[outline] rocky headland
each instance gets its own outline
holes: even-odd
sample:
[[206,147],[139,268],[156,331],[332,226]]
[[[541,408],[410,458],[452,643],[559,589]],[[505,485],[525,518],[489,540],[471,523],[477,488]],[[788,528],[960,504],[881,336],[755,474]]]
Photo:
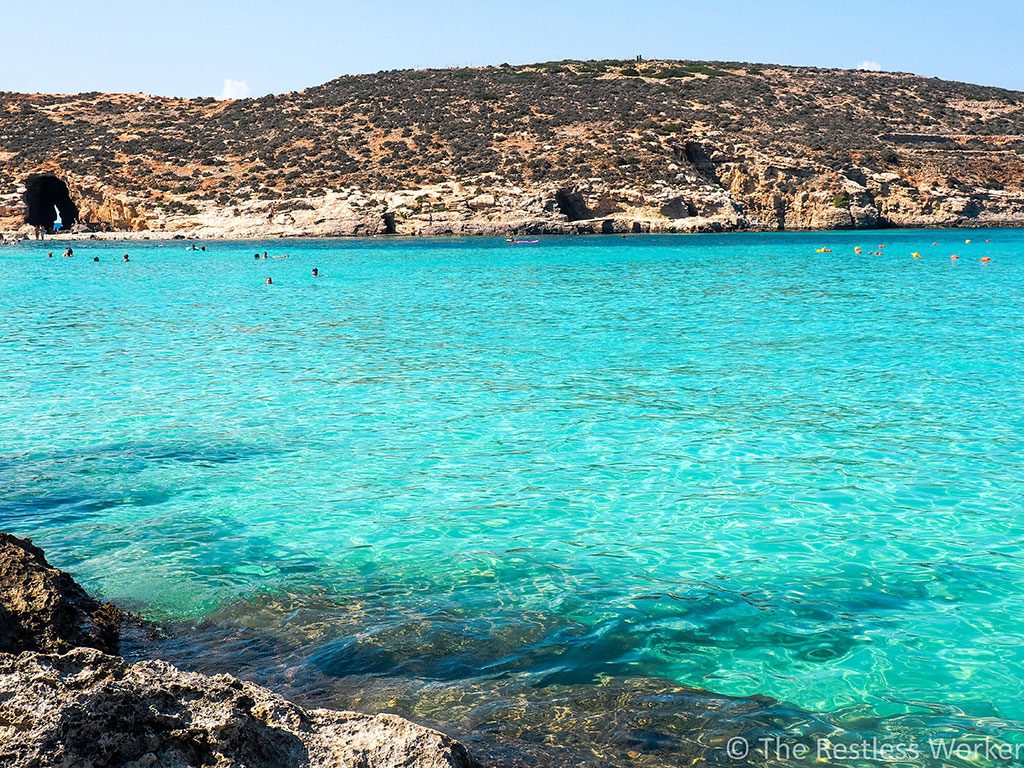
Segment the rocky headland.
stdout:
[[226,675],[210,676],[186,672],[161,661],[129,662],[117,655],[119,627],[136,619],[90,597],[69,575],[47,564],[43,552],[27,541],[0,532],[0,765],[12,768],[185,768],[190,765],[218,768],[473,768],[478,765],[462,744],[442,734],[393,715],[371,715],[322,709],[306,710],[257,685]]
[[25,235],[25,184],[35,173],[57,176],[80,212],[81,236],[234,237],[571,233],[679,232],[842,228],[1019,226],[1024,223],[1024,93],[903,74],[715,62],[647,61],[565,61],[523,66],[399,71],[345,77],[299,92],[233,101],[92,93],[59,96],[0,93],[0,232]]

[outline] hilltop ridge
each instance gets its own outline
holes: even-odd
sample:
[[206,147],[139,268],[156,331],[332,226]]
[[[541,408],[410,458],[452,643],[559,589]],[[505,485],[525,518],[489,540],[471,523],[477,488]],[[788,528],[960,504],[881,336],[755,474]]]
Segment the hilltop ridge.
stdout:
[[87,229],[185,234],[198,237],[468,234],[757,230],[900,226],[983,226],[1024,224],[1024,93],[904,74],[734,63],[659,61],[568,61],[468,69],[402,70],[342,77],[302,91],[235,101],[157,97],[134,94],[0,95],[0,230],[26,232],[21,192],[30,173],[52,173],[66,182]]

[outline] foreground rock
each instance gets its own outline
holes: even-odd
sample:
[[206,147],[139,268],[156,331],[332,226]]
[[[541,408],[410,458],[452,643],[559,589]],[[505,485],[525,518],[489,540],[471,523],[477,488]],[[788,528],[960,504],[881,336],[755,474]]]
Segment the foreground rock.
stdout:
[[322,710],[306,711],[257,685],[223,675],[213,677],[183,672],[164,662],[131,662],[90,649],[77,649],[65,655],[0,655],[0,765],[16,768],[43,766],[174,768],[193,766],[264,768],[310,768],[469,767],[475,765],[465,748],[450,738],[392,715],[370,715]]
[[28,651],[65,652],[79,646],[86,646],[110,653],[118,653],[119,622],[124,615],[111,605],[100,603],[91,597],[66,573],[49,565],[42,551],[28,542],[0,531],[0,653],[17,653]]
[[172,665],[155,661],[130,663],[116,655],[120,623],[127,617],[115,608],[92,599],[69,575],[49,565],[42,551],[28,541],[0,532],[0,766],[7,768],[181,768],[398,768],[473,768],[477,765],[462,743],[396,716],[303,709],[261,687],[226,675],[210,676],[183,672]]

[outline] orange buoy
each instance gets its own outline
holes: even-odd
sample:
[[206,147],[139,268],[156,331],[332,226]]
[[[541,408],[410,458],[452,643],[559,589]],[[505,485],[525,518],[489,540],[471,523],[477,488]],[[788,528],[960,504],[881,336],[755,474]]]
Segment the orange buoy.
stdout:
[[986,257],[981,257],[980,261],[983,263],[987,263],[991,261],[991,257],[985,256]]
[[914,252],[911,254],[913,258],[917,259],[921,258],[921,254],[918,252]]
[[949,257],[952,258],[950,259],[954,261],[959,259],[959,257],[957,254],[953,254]]

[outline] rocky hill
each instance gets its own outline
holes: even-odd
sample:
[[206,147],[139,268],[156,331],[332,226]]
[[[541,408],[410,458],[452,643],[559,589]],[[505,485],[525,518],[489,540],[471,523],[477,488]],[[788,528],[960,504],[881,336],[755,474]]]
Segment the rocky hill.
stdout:
[[93,230],[177,232],[191,236],[442,234],[687,231],[895,226],[1024,225],[1024,93],[900,74],[742,64],[665,61],[567,61],[523,66],[390,72],[344,77],[304,91],[235,101],[91,93],[70,96],[0,94],[0,230],[25,230],[24,186],[31,173],[50,172],[66,182],[84,225]]

